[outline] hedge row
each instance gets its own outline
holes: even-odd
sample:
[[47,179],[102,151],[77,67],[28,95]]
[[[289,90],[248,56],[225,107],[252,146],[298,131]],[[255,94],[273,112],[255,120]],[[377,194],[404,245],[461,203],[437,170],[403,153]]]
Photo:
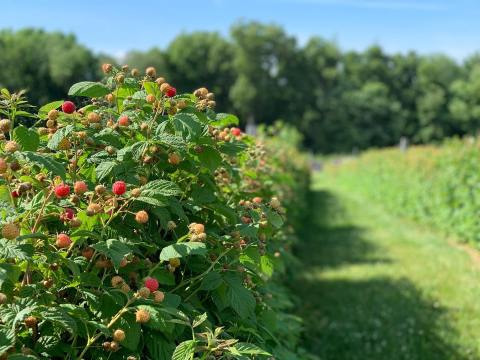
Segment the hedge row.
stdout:
[[[308,166],[295,146],[292,130],[276,127],[255,138],[241,133],[236,116],[214,112],[215,96],[203,87],[191,94],[176,95],[176,89],[148,67],[144,76],[138,70],[118,69],[106,64],[102,67],[107,77],[101,82],[74,83],[69,93],[74,101],[58,101],[47,104],[34,113],[21,94],[1,90],[0,111],[4,119],[0,121],[1,140],[0,163],[0,358],[5,359],[186,359],[304,359],[308,356],[299,348],[300,320],[288,313],[294,304],[283,283],[292,260],[289,249],[294,239],[295,209],[302,208],[308,183]],[[36,122],[32,128],[19,124],[29,118]],[[275,140],[268,133],[280,134],[281,140]]]
[[452,234],[463,240],[480,243],[480,147],[477,139],[469,138],[462,140],[456,139],[450,140],[439,146],[414,146],[405,151],[395,148],[367,151],[357,158],[349,159],[328,167],[335,175],[337,181],[354,191],[362,193],[370,198],[383,204],[394,213],[407,216],[425,224],[432,225],[448,234]]

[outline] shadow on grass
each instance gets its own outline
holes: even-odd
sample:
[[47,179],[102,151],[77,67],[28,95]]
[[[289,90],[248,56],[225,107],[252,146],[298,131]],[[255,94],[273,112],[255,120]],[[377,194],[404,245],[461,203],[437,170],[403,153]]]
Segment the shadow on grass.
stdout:
[[310,217],[297,250],[297,254],[303,265],[293,288],[301,301],[299,305],[300,315],[304,318],[307,348],[322,360],[336,359],[381,360],[419,359],[426,360],[465,360],[470,358],[460,354],[454,346],[445,340],[457,336],[443,316],[444,311],[434,306],[433,302],[424,298],[417,288],[407,279],[394,279],[378,276],[367,279],[357,278],[353,276],[337,278],[333,277],[322,278],[323,272],[347,265],[366,265],[383,264],[391,260],[384,258],[378,258],[378,250],[375,243],[369,241],[364,230],[349,223],[348,217],[333,194],[325,191],[315,191],[310,195]]

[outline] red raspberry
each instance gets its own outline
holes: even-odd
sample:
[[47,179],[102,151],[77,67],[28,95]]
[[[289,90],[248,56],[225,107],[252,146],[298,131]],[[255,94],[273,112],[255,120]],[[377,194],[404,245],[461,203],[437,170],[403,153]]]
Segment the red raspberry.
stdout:
[[119,127],[120,126],[121,126],[125,127],[129,125],[129,117],[125,115],[121,116],[118,120]]
[[88,187],[86,183],[83,181],[78,181],[74,183],[74,191],[77,195],[81,195],[88,191]]
[[66,184],[63,183],[58,185],[55,188],[55,193],[58,198],[63,198],[69,195],[70,191],[70,186]]
[[169,97],[174,97],[176,94],[176,88],[172,87],[169,87],[166,91],[166,96]]
[[126,185],[124,181],[116,181],[112,186],[112,191],[117,195],[123,195],[126,191]]
[[233,127],[235,128],[231,128],[231,131],[230,129],[231,134],[237,137],[241,135],[241,130],[239,128]]
[[18,191],[17,190],[13,190],[11,193],[11,196],[14,198],[18,198],[20,195]]
[[155,278],[149,277],[147,277],[144,283],[146,288],[147,288],[152,292],[157,291],[159,287],[159,283],[158,282]]
[[72,240],[70,238],[67,234],[62,233],[57,235],[56,246],[59,248],[67,248],[72,244]]
[[76,111],[76,107],[74,103],[70,101],[65,101],[62,105],[62,110],[64,113],[71,114]]
[[64,211],[64,218],[68,220],[72,220],[74,218],[75,214],[74,210],[70,208],[66,208]]

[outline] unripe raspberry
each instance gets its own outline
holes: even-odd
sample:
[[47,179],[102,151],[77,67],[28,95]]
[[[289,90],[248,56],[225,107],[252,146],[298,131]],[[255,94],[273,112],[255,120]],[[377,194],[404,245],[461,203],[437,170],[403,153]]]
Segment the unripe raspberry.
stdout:
[[115,99],[114,95],[110,93],[111,94],[107,94],[106,96],[106,100],[111,103],[115,100]]
[[260,204],[262,203],[262,198],[260,197],[254,197],[252,200],[253,203]]
[[124,127],[125,127],[129,125],[129,117],[126,115],[121,115],[123,116],[119,117],[118,121],[118,125]]
[[141,189],[139,188],[134,188],[131,192],[132,197],[135,197],[136,198],[140,196],[141,194]]
[[172,231],[173,230],[177,227],[176,223],[173,221],[168,221],[167,226],[168,230]]
[[112,71],[113,67],[111,64],[105,63],[102,66],[102,71],[106,74],[110,73]]
[[127,72],[129,70],[129,66],[130,65],[126,64],[122,66],[122,71]]
[[128,355],[127,360],[139,360],[134,356],[129,356]]
[[59,114],[58,110],[54,109],[53,109],[49,111],[47,117],[48,115],[48,119],[51,120],[55,121],[58,118]]
[[147,67],[146,70],[146,75],[153,78],[154,77],[156,77],[156,69],[153,67]]
[[48,129],[55,129],[56,127],[56,121],[52,120],[47,120],[46,125]]
[[144,285],[152,292],[157,291],[159,287],[159,283],[158,283],[157,279],[151,277],[147,277],[145,280]]
[[28,328],[32,328],[36,327],[38,323],[38,319],[37,318],[33,316],[28,316],[30,317],[25,318],[24,322],[26,327]]
[[59,151],[60,150],[67,150],[71,148],[71,144],[68,138],[64,137],[59,143],[57,147]]
[[63,233],[57,234],[56,245],[59,248],[68,248],[72,243],[72,241],[68,235]]
[[82,195],[86,192],[88,191],[88,187],[86,183],[83,181],[76,181],[74,184],[74,193],[78,195]]
[[95,188],[95,192],[99,195],[103,195],[106,191],[106,187],[103,185],[97,185]]
[[181,263],[179,258],[172,258],[169,260],[169,264],[173,267],[176,268],[180,266]]
[[2,158],[0,158],[0,174],[1,174],[5,173],[8,169],[8,164],[6,160]]
[[118,329],[114,331],[113,336],[114,341],[119,342],[119,343],[124,341],[126,336],[125,332],[121,329]]
[[10,131],[11,127],[11,121],[8,119],[3,119],[1,120],[0,121],[0,131],[4,133],[6,133]]
[[153,292],[154,302],[159,303],[163,302],[164,298],[165,298],[165,294],[161,291],[155,291]]
[[14,141],[7,141],[4,148],[7,153],[13,153],[19,150],[19,145]]
[[91,123],[99,123],[100,121],[100,115],[98,113],[94,112],[90,112],[87,117],[88,121]]
[[276,197],[272,197],[271,201],[270,202],[270,206],[275,209],[276,209],[280,208],[281,204],[278,198]]
[[87,247],[82,250],[82,256],[86,258],[87,260],[91,260],[94,254],[94,249],[90,247]]
[[167,81],[164,79],[166,78],[160,77],[155,80],[155,81],[158,85],[159,86],[160,86]]
[[216,102],[212,100],[211,100],[207,102],[207,106],[212,109],[214,109],[216,106]]
[[165,93],[167,97],[174,97],[176,94],[176,88],[172,87],[169,87],[166,91]]
[[107,342],[103,342],[102,345],[103,349],[107,351],[110,351],[111,342],[105,341]]
[[42,136],[48,134],[48,129],[43,127],[41,127],[37,129],[38,134]]
[[143,323],[147,323],[150,319],[150,314],[147,310],[143,309],[138,309],[136,312],[136,322],[143,324]]
[[140,75],[140,71],[136,68],[133,68],[131,71],[131,76],[136,77],[138,77]]
[[156,99],[154,95],[152,94],[148,94],[146,97],[146,101],[151,104],[155,102]]
[[120,346],[118,342],[114,341],[113,340],[110,344],[110,351],[115,352],[119,350],[120,348]]
[[100,204],[96,203],[92,203],[90,204],[89,204],[86,210],[86,214],[89,216],[92,216],[101,212],[102,212],[102,208]]
[[179,154],[175,153],[170,153],[168,156],[168,162],[173,165],[178,165],[181,161],[182,160]]
[[205,233],[201,233],[195,236],[197,236],[197,241],[202,242],[206,240],[207,238],[207,234]]
[[20,229],[16,224],[10,223],[8,223],[4,225],[2,229],[2,233],[1,233],[3,238],[10,240],[16,239],[20,234]]
[[136,222],[141,223],[139,224],[144,224],[148,222],[149,218],[149,216],[147,212],[143,210],[136,212],[135,218]]
[[69,101],[65,101],[62,105],[62,111],[67,114],[71,114],[75,112],[76,108],[75,104],[73,102]]
[[0,292],[0,305],[3,304],[7,303],[8,299],[7,295],[3,293]]
[[120,288],[123,293],[128,294],[131,290],[129,285],[125,283],[120,287],[122,288]]
[[125,283],[124,279],[120,276],[117,275],[112,277],[111,282],[112,287],[114,287],[116,288],[120,286],[124,283]]
[[124,194],[126,191],[126,183],[123,181],[117,181],[112,185],[112,189],[113,193],[119,196]]
[[205,229],[204,225],[202,224],[195,223],[191,223],[189,226],[189,230],[193,233],[197,234],[204,233]]
[[147,299],[150,295],[151,291],[147,287],[143,287],[138,290],[138,296]]
[[147,123],[143,122],[142,124],[141,122],[140,129],[143,133],[144,132],[149,129],[147,128],[149,127]]
[[116,75],[115,79],[117,83],[122,84],[124,83],[125,78],[124,74],[120,73],[117,75]]
[[164,93],[171,87],[169,83],[165,82],[161,84],[160,87],[161,92]]

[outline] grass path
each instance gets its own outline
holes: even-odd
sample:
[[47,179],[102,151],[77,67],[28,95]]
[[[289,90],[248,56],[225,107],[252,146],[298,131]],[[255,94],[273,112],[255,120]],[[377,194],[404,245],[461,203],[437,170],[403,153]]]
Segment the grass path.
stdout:
[[454,246],[437,233],[386,213],[381,207],[342,189],[321,175],[317,175],[311,197],[311,207],[298,252],[303,265],[294,286],[301,303],[300,313],[306,320],[308,343],[311,351],[322,359],[394,360],[399,359],[446,360],[480,359],[480,267],[465,250]]

